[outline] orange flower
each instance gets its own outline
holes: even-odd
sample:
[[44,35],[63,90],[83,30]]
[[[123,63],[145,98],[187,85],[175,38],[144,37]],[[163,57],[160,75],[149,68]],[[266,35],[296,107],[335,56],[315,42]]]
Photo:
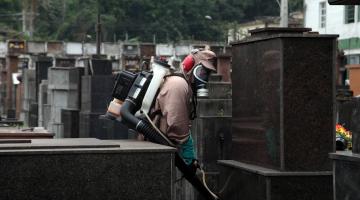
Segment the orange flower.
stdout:
[[348,141],[351,146],[352,134],[352,133],[344,128],[342,125],[338,124],[336,124],[336,135],[341,137]]

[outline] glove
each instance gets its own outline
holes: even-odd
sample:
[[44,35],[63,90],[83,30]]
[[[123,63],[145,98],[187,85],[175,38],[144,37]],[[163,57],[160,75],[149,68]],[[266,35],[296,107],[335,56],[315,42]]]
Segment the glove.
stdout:
[[198,161],[199,160],[194,159],[189,166],[193,175],[195,175],[198,168],[199,169],[200,169],[200,165]]
[[187,165],[188,165],[192,164],[194,160],[196,160],[194,147],[193,140],[191,135],[190,133],[188,140],[184,143],[180,145],[179,149],[179,153],[180,157],[184,160]]

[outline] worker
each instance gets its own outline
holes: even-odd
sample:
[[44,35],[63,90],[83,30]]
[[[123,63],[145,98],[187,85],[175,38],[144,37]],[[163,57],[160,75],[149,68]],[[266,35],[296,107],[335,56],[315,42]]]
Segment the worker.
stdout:
[[205,89],[205,85],[208,79],[210,73],[216,71],[215,64],[216,54],[209,50],[201,50],[195,49],[182,61],[179,72],[178,72],[164,78],[164,81],[156,98],[155,105],[150,114],[152,117],[154,124],[177,146],[179,154],[183,159],[187,165],[192,165],[196,169],[198,166],[198,162],[196,156],[193,137],[191,131],[191,122],[196,116],[196,96]]

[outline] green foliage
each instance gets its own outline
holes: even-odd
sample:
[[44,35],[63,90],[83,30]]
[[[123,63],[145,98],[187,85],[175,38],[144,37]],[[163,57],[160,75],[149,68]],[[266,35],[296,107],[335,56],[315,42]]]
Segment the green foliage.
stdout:
[[[41,39],[50,40],[95,41],[95,27],[97,19],[97,14],[101,12],[101,18],[103,38],[106,41],[121,40],[125,40],[127,35],[129,39],[146,42],[152,42],[154,38],[158,42],[196,39],[194,40],[224,41],[227,27],[229,27],[233,24],[248,21],[261,16],[279,16],[279,7],[276,0],[37,0],[37,14],[35,22],[35,37]],[[0,0],[0,15],[5,14],[10,14],[21,13],[22,6],[32,1],[28,0]],[[21,31],[22,26],[21,15],[17,15],[17,18],[11,17],[0,17],[0,24],[4,24],[6,28]],[[302,10],[302,0],[289,0],[289,5],[290,11]]]

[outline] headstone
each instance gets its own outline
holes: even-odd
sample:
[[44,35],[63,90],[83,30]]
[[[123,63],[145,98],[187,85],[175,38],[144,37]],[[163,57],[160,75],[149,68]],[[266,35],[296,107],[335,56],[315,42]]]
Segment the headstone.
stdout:
[[[36,96],[37,98],[36,89],[36,71],[33,69],[23,69],[23,81],[24,89],[22,101],[22,108],[21,113],[22,119],[27,126],[34,125],[35,125],[34,121],[31,119],[30,115],[30,108],[31,104],[35,104],[37,103]],[[34,117],[34,115],[31,116]],[[31,122],[29,121],[32,120]]]
[[79,110],[77,109],[61,109],[61,121],[64,125],[64,138],[79,138]]
[[[337,37],[333,35],[306,35],[301,28],[298,33],[291,29],[273,29],[261,31],[255,34],[251,40],[237,43],[233,45],[233,88],[233,98],[238,100],[233,102],[233,159],[281,170],[302,170],[306,171],[317,170],[331,170],[331,163],[328,157],[328,153],[334,151],[334,119],[333,104],[334,91],[333,68],[334,61],[332,57],[335,50],[334,43]],[[263,143],[265,148],[260,151],[253,152],[249,158],[250,148],[258,143]],[[305,51],[304,44],[316,44],[316,49]],[[266,155],[263,159],[259,159],[260,155]],[[285,37],[289,34],[293,37]],[[302,149],[307,151],[298,151]]]
[[38,103],[36,102],[37,103],[32,103],[30,104],[29,115],[29,119],[28,126],[31,127],[37,127],[38,125]]
[[91,59],[91,65],[87,66],[91,69],[89,69],[91,75],[111,75],[112,73],[112,64],[110,60],[100,59]]
[[[53,61],[51,57],[45,57],[41,56],[43,57],[38,57],[35,62],[36,78],[36,94],[38,94],[39,90],[39,84],[40,84],[42,80],[47,80],[48,78],[48,68],[52,66],[53,65]],[[37,98],[35,99],[38,99],[38,95]]]
[[[334,105],[335,89],[334,71],[335,67],[336,35],[320,35],[308,34],[309,29],[301,28],[268,28],[253,30],[249,39],[232,44],[232,95],[233,99],[232,124],[232,159],[230,163],[226,161],[219,163],[223,169],[220,176],[222,180],[220,185],[226,184],[227,180],[235,176],[238,180],[225,187],[221,196],[228,200],[241,198],[250,199],[293,199],[332,199],[332,164],[327,153],[335,151],[335,109]],[[254,188],[252,193],[250,188]]]
[[80,88],[81,86],[80,81],[80,77],[84,70],[76,67],[49,67],[48,90],[47,99],[50,106],[50,111],[51,115],[48,123],[47,122],[48,129],[54,132],[56,137],[60,138],[64,137],[64,125],[61,120],[61,109],[79,109],[81,100],[80,99]]
[[100,75],[96,76],[84,76],[82,77],[81,92],[81,110],[85,112],[90,112],[101,113],[105,112],[109,103],[112,99],[112,95],[111,97],[113,86],[115,81],[113,75]]
[[1,183],[0,199],[7,199],[18,200],[26,198],[34,200],[47,199],[59,200],[68,199],[85,199],[89,200],[102,199],[122,199],[165,200],[174,199],[174,192],[173,188],[175,171],[174,160],[174,148],[146,142],[126,141],[101,141],[93,139],[42,139],[40,140],[33,140],[29,143],[12,144],[1,144],[0,151],[0,157],[2,164],[0,168]]
[[89,137],[93,137],[101,139],[111,139],[128,138],[128,129],[124,125],[119,122],[99,119],[100,115],[102,115],[106,112],[108,104],[112,100],[112,96],[111,96],[114,83],[115,83],[115,76],[111,75],[96,75],[94,76],[82,76],[81,91],[81,110],[79,116],[79,137],[85,138]]
[[92,137],[90,138],[107,139],[127,139],[128,137],[128,128],[119,122],[117,121],[108,120],[100,119],[99,116],[105,113],[98,113],[80,112],[79,117],[79,137],[83,138],[87,138]]

